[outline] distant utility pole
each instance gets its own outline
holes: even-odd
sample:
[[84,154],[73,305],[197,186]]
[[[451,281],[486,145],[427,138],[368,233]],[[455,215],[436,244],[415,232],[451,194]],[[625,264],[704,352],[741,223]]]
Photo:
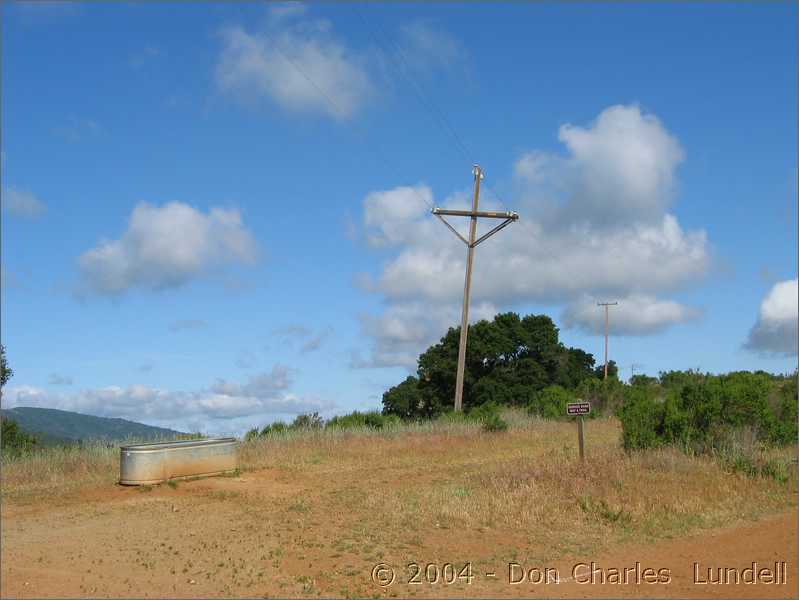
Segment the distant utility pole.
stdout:
[[630,366],[631,374],[631,381],[635,374],[635,370],[644,366],[636,363],[632,363]]
[[[465,359],[468,325],[468,315],[474,248],[480,243],[512,222],[518,220],[519,216],[516,212],[477,211],[478,206],[480,187],[480,182],[483,178],[483,174],[479,165],[474,165],[473,169],[474,181],[474,189],[472,207],[472,211],[456,210],[448,210],[437,208],[432,208],[432,213],[440,219],[458,238],[466,244],[468,248],[463,303],[459,349],[454,406],[456,412],[462,411],[462,400]],[[445,220],[443,216],[466,216],[470,218],[469,240],[465,239],[450,223]],[[504,219],[503,222],[476,240],[477,221],[479,217],[487,218]]]
[[607,380],[608,370],[608,307],[618,305],[618,302],[606,302],[604,303],[597,303],[598,306],[604,306],[605,310],[605,352],[604,375],[604,379]]

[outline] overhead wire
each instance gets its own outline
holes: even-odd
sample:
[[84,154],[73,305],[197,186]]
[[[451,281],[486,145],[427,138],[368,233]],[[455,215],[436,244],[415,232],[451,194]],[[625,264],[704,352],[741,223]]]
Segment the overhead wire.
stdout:
[[[273,46],[285,60],[313,86],[321,96],[333,109],[335,113],[346,114],[346,111],[319,85],[314,81],[312,77],[283,51],[277,44]],[[374,144],[370,144],[365,135],[355,129],[356,134],[375,151],[375,155],[390,169],[399,175],[395,166],[384,155],[378,145]],[[432,209],[434,205],[429,199],[419,193],[415,186],[408,186],[415,195]]]
[[[401,73],[410,84],[420,102],[430,113],[441,129],[453,138],[455,145],[467,162],[472,165],[476,164],[473,154],[462,139],[445,114],[431,98],[425,92],[421,84],[412,76],[409,62],[400,44],[396,43],[388,36],[380,23],[376,22],[377,27],[386,41],[394,48],[395,52],[388,49],[378,40],[365,14],[356,4],[355,9],[361,20],[367,29],[369,34],[378,46],[385,50],[388,57],[395,66],[399,66],[393,56],[397,56],[402,63],[403,68],[395,69]],[[489,190],[501,207],[508,210],[505,204],[491,186],[484,182],[482,186]]]

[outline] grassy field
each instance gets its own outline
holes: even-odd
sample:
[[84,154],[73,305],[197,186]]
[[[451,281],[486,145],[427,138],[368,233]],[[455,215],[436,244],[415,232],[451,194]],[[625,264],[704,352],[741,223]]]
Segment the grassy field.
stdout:
[[[619,448],[620,425],[613,417],[586,421],[587,461],[579,462],[574,423],[539,420],[517,411],[504,415],[511,425],[507,432],[487,433],[476,423],[433,422],[377,431],[294,431],[241,444],[241,473],[234,477],[189,481],[138,489],[117,486],[119,451],[101,446],[46,451],[2,464],[4,575],[12,582],[24,576],[44,587],[29,590],[44,595],[135,595],[137,583],[147,583],[156,595],[279,596],[371,596],[382,591],[367,577],[373,565],[383,561],[399,565],[415,560],[470,561],[479,569],[514,561],[541,563],[569,556],[594,556],[625,543],[642,544],[763,517],[796,505],[795,447],[769,453],[769,459],[784,462],[784,477],[760,477],[731,471],[709,456],[691,457],[671,448],[628,454]],[[31,574],[31,563],[77,577]],[[98,565],[118,563],[125,566],[123,580]],[[72,539],[72,551],[44,539]],[[393,594],[414,595],[420,590],[412,586],[393,590]],[[505,595],[504,588],[486,588],[482,594]]]
[[[268,468],[340,476],[344,473],[374,470],[388,484],[353,495],[352,501],[367,513],[379,512],[384,516],[379,528],[444,527],[453,522],[470,527],[536,527],[542,533],[548,527],[570,523],[584,541],[606,533],[666,536],[776,510],[793,501],[796,487],[795,447],[769,451],[768,458],[784,464],[784,481],[732,473],[711,457],[691,457],[672,449],[627,454],[619,448],[620,426],[612,417],[586,422],[587,462],[582,465],[577,458],[575,424],[541,420],[511,410],[504,415],[511,425],[507,433],[483,433],[477,423],[437,422],[403,425],[385,430],[323,431],[291,431],[241,444],[240,469],[245,472]],[[119,448],[100,444],[79,448],[47,449],[27,457],[3,462],[2,492],[5,500],[23,502],[46,491],[50,495],[115,485],[118,474]]]

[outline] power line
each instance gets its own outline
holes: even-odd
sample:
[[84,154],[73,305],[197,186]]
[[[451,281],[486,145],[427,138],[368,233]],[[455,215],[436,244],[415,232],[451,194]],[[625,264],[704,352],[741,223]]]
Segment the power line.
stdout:
[[[451,123],[444,112],[440,110],[437,104],[425,92],[423,87],[412,75],[409,63],[400,45],[394,42],[391,37],[387,35],[380,23],[376,21],[376,25],[382,36],[397,52],[392,52],[378,40],[364,13],[359,7],[355,6],[356,11],[375,43],[386,51],[386,54],[395,67],[399,66],[394,57],[397,56],[402,63],[403,68],[396,68],[410,84],[421,103],[429,112],[442,130],[450,135],[454,141],[457,148],[468,163],[475,164],[474,155],[467,146]],[[483,185],[492,194],[502,208],[506,208],[505,204],[499,196],[487,183]]]
[[[337,113],[346,114],[346,112],[326,91],[313,80],[307,72],[303,69],[283,51],[277,44],[273,46],[283,58],[314,87],[321,96]],[[355,129],[356,134],[364,142],[375,150],[375,154],[381,161],[398,175],[396,168],[383,154],[381,149],[375,144],[370,144],[365,135],[361,132]],[[430,200],[418,193],[414,186],[409,186],[415,195],[424,202],[432,209],[434,206]]]

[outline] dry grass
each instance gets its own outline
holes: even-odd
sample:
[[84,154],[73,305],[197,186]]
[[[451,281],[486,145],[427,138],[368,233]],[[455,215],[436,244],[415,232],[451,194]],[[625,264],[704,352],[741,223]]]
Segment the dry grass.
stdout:
[[[308,512],[316,506],[336,512],[347,511],[358,515],[359,527],[386,535],[460,527],[475,531],[499,528],[517,532],[530,531],[556,549],[565,550],[573,544],[595,544],[611,536],[618,539],[632,535],[656,537],[669,536],[778,510],[794,502],[796,471],[790,468],[788,481],[730,473],[710,457],[691,457],[670,448],[628,455],[619,448],[620,428],[616,419],[599,419],[586,422],[587,460],[583,465],[577,460],[575,427],[572,423],[543,421],[513,411],[505,416],[512,424],[507,433],[483,433],[477,424],[444,422],[400,426],[386,430],[292,432],[241,444],[240,461],[243,472],[272,468],[298,479],[336,478],[343,486],[334,498],[305,498]],[[98,445],[82,448],[46,450],[32,456],[3,462],[2,487],[4,498],[19,501],[46,493],[51,496],[81,489],[114,485],[118,472],[119,450]],[[776,452],[775,456],[787,462],[796,456],[795,447]],[[579,532],[572,538],[563,535],[564,529]]]
[[[587,461],[581,464],[577,456],[575,424],[534,419],[517,412],[505,416],[512,424],[506,433],[485,433],[474,423],[429,423],[379,431],[292,432],[241,444],[241,476],[181,482],[175,488],[156,486],[142,496],[131,490],[112,491],[118,472],[119,450],[97,446],[83,449],[55,450],[3,463],[2,486],[5,516],[16,515],[4,529],[4,546],[11,548],[35,526],[43,537],[54,526],[66,540],[77,530],[93,541],[76,540],[66,568],[94,574],[98,554],[84,555],[87,547],[118,563],[131,564],[130,548],[142,549],[132,572],[166,596],[172,588],[157,587],[185,570],[204,573],[199,594],[249,597],[262,595],[261,582],[269,582],[268,595],[306,597],[310,595],[369,597],[377,591],[367,576],[378,561],[401,566],[419,560],[439,560],[460,564],[470,560],[478,573],[513,560],[532,564],[608,550],[619,542],[674,537],[779,511],[796,504],[796,472],[784,481],[728,471],[713,457],[692,457],[671,449],[628,454],[619,449],[620,425],[614,418],[586,421]],[[64,508],[50,514],[54,524],[36,525],[43,514],[36,505],[15,513],[14,506],[31,502],[48,509],[63,502]],[[789,462],[796,457],[796,447],[773,452],[771,458]],[[35,551],[50,561],[63,560],[61,547],[49,554],[38,546]],[[169,545],[169,557],[162,557],[152,540]],[[410,587],[394,592],[404,596],[416,592]],[[132,594],[131,587],[108,595]],[[107,581],[94,578],[92,585],[105,585]],[[107,502],[109,495],[125,502]]]

